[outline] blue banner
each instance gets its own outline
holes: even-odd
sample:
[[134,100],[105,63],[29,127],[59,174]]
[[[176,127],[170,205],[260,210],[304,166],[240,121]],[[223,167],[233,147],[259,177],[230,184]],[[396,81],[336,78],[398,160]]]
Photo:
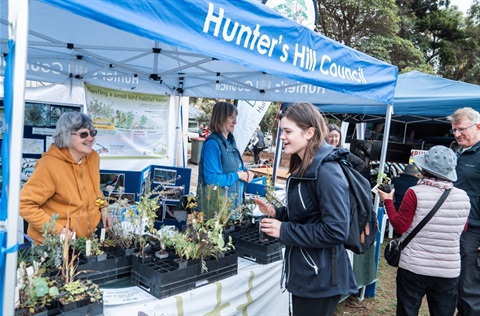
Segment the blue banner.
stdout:
[[398,68],[338,43],[290,20],[282,16],[256,1],[202,0],[177,0],[173,2],[158,0],[131,0],[127,1],[109,0],[94,1],[74,0],[41,0],[85,17],[109,25],[116,28],[192,52],[198,53],[270,74],[379,102],[392,105]]

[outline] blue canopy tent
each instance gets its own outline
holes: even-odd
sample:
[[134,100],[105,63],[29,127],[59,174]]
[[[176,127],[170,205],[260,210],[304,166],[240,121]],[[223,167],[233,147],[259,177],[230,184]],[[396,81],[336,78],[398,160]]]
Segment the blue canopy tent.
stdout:
[[[413,71],[399,75],[395,91],[394,100],[394,106],[391,119],[398,122],[409,123],[430,122],[428,123],[446,122],[446,116],[450,115],[457,109],[463,107],[471,107],[480,112],[480,86],[430,75],[422,73],[418,71]],[[365,104],[357,106],[332,104],[316,104],[325,114],[343,121],[354,122],[383,122],[385,119],[385,114],[378,107]]]
[[[275,101],[322,100],[329,104],[374,104],[390,115],[397,75],[397,68],[370,57],[313,32],[253,0],[232,2],[225,0],[208,1],[204,0],[189,1],[181,0],[170,3],[159,0],[100,1],[64,0],[24,1],[10,0],[1,3],[2,54],[8,55],[8,61],[0,63],[0,74],[5,74],[5,113],[8,120],[4,139],[22,139],[23,112],[24,108],[23,90],[25,79],[53,82],[63,82],[72,76],[97,85],[123,90],[134,90],[147,93]],[[16,175],[20,173],[21,142],[3,141],[4,169],[9,169],[10,179],[4,175],[0,221],[8,221],[8,227],[0,231],[3,241],[1,258],[7,264],[1,265],[3,314],[12,314],[14,273],[4,273],[15,270],[16,252],[6,255],[5,250],[15,246],[20,180]],[[3,37],[8,26],[8,40]]]

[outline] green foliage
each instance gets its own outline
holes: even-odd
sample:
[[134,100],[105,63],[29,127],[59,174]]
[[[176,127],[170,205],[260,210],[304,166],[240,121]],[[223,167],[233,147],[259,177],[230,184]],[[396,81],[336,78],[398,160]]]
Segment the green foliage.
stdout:
[[[425,63],[435,70],[435,74],[446,78],[474,83],[478,83],[480,76],[480,65],[479,30],[479,22],[475,23],[474,15],[464,16],[457,10],[447,5],[447,1],[430,1],[426,3],[413,1],[401,1],[401,11],[404,16],[403,21],[409,21],[402,26],[402,35],[423,53]],[[475,5],[478,5],[478,0],[474,0],[471,11],[475,13]]]
[[97,285],[90,280],[76,280],[66,284],[62,287],[62,291],[60,299],[63,304],[64,304],[80,300],[85,298],[89,298],[91,303],[100,302],[102,299],[102,293]]
[[480,6],[478,0],[473,0],[468,16],[462,16],[461,12],[451,7],[448,1],[442,0],[417,1],[412,0],[316,0],[319,12],[318,18],[317,31],[339,42],[399,67],[400,72],[415,70],[452,79],[476,84],[480,84]]
[[86,244],[87,240],[90,240],[90,256],[98,256],[104,254],[104,252],[101,248],[101,244],[97,236],[95,235],[94,235],[89,239],[85,237],[78,237],[75,241],[74,239],[73,245],[78,253],[80,253],[86,256]]
[[355,48],[361,48],[362,42],[367,41],[373,36],[389,37],[396,36],[399,29],[399,18],[397,8],[394,0],[338,0],[334,1],[330,0],[317,0],[319,14],[317,30],[325,35],[349,46]]
[[45,269],[60,268],[62,264],[63,256],[62,242],[61,242],[60,237],[56,232],[56,225],[59,215],[55,213],[56,214],[52,214],[50,221],[44,224],[42,231],[42,236],[43,240],[42,245],[32,247],[34,261],[35,260],[39,261],[39,258],[45,258],[45,262],[44,265]]
[[233,202],[227,195],[226,191],[216,186],[208,185],[200,188],[197,188],[198,192],[197,203],[197,207],[198,211],[202,212],[207,220],[213,218],[218,214],[222,214],[229,213],[229,210],[233,208]]
[[88,112],[94,122],[101,120],[108,123],[112,124],[114,123],[113,118],[113,103],[108,105],[102,102],[95,98],[93,98],[88,106]]
[[226,243],[223,233],[224,226],[221,224],[220,219],[221,215],[217,214],[215,217],[204,222],[202,213],[195,213],[190,214],[187,226],[184,232],[176,234],[173,238],[173,242],[176,253],[179,257],[187,260],[194,259],[201,259],[202,263],[202,272],[206,272],[208,270],[205,264],[205,259],[211,256],[218,258],[219,255],[224,252],[234,248],[231,237],[231,235]]
[[166,248],[173,247],[174,245],[174,241],[177,234],[179,233],[174,226],[166,225],[168,226],[162,226],[158,231],[157,229],[156,235],[155,237],[160,241],[161,247],[164,251]]
[[35,265],[29,267],[25,261],[21,261],[17,269],[17,287],[19,295],[16,304],[16,309],[28,309],[29,313],[33,314],[40,308],[50,304],[56,298],[59,293],[59,290],[54,281],[50,280],[49,278],[40,276],[40,272],[39,265]]
[[286,201],[285,196],[279,196],[280,193],[272,186],[266,186],[266,192],[265,197],[268,202],[275,208],[277,208],[282,207],[286,205]]
[[197,109],[201,111],[201,116],[198,120],[204,122],[209,122],[210,120],[213,109],[214,104],[215,105],[216,101],[217,100],[198,97],[193,97],[189,99],[191,100],[191,101]]
[[202,259],[202,271],[205,271],[206,268],[204,259],[210,256],[216,257],[223,252],[233,248],[231,237],[226,243],[223,233],[224,229],[230,222],[233,218],[240,220],[243,215],[242,212],[243,206],[233,210],[233,202],[221,188],[209,185],[199,189],[198,199],[196,199],[198,212],[194,211],[188,215],[186,228],[184,232],[173,235],[173,245],[178,256],[186,260],[193,259]]
[[118,194],[117,198],[113,198],[112,195],[114,188],[113,186],[107,186],[106,189],[108,193],[107,199],[109,203],[108,209],[108,213],[111,215],[113,223],[112,227],[107,231],[108,237],[112,244],[118,245],[120,248],[128,249],[134,244],[134,240],[135,236],[133,230],[128,228],[122,224],[122,215],[125,210],[131,210],[133,216],[134,214],[132,209],[133,207],[126,198],[122,198],[124,191],[123,187],[118,187]]
[[377,176],[377,184],[380,185],[387,185],[391,183],[391,178],[390,178],[385,174],[387,173],[379,172]]
[[270,132],[272,135],[276,135],[277,129],[277,127],[275,123],[277,122],[277,117],[279,113],[280,105],[278,102],[272,102],[266,112],[260,124],[261,130],[264,131]]

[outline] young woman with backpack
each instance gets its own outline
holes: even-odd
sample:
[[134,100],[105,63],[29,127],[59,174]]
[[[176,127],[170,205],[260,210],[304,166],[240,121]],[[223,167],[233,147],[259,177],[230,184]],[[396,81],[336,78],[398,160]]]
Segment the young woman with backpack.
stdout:
[[[255,199],[260,211],[269,217],[262,219],[260,224],[262,232],[279,239],[286,247],[282,283],[291,294],[293,315],[333,315],[342,296],[358,293],[358,291],[351,265],[344,246],[349,234],[349,187],[339,163],[328,158],[336,149],[325,141],[328,130],[324,119],[318,110],[310,103],[297,103],[285,110],[281,117],[281,137],[285,153],[291,154],[289,171],[291,175],[287,181],[287,205],[276,209],[259,199]],[[314,182],[315,194],[311,194],[309,188]]]

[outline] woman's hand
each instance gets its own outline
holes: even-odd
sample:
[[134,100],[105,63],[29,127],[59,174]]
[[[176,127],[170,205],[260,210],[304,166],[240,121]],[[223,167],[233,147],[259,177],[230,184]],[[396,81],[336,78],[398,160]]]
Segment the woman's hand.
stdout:
[[254,173],[248,170],[244,170],[242,171],[238,171],[237,173],[240,180],[248,183],[252,181],[254,177]]
[[261,231],[270,236],[275,238],[279,238],[280,236],[280,232],[281,222],[275,219],[269,218],[263,218],[260,223],[260,227]]
[[63,235],[70,240],[73,236],[73,232],[68,229],[69,228],[64,227],[60,230],[59,235],[61,236]]
[[254,176],[254,173],[252,171],[248,170],[246,170],[248,176],[247,178],[247,182],[249,183],[253,180]]
[[265,215],[271,217],[275,217],[276,213],[275,208],[264,201],[258,198],[253,198],[254,202],[258,205],[260,211]]
[[112,228],[113,224],[113,219],[111,215],[110,215],[106,209],[105,209],[101,211],[102,217],[102,221],[103,227],[107,230],[111,228]]
[[390,193],[387,193],[377,188],[377,191],[381,201],[383,202],[388,199],[393,200],[394,192],[395,192],[394,188]]

